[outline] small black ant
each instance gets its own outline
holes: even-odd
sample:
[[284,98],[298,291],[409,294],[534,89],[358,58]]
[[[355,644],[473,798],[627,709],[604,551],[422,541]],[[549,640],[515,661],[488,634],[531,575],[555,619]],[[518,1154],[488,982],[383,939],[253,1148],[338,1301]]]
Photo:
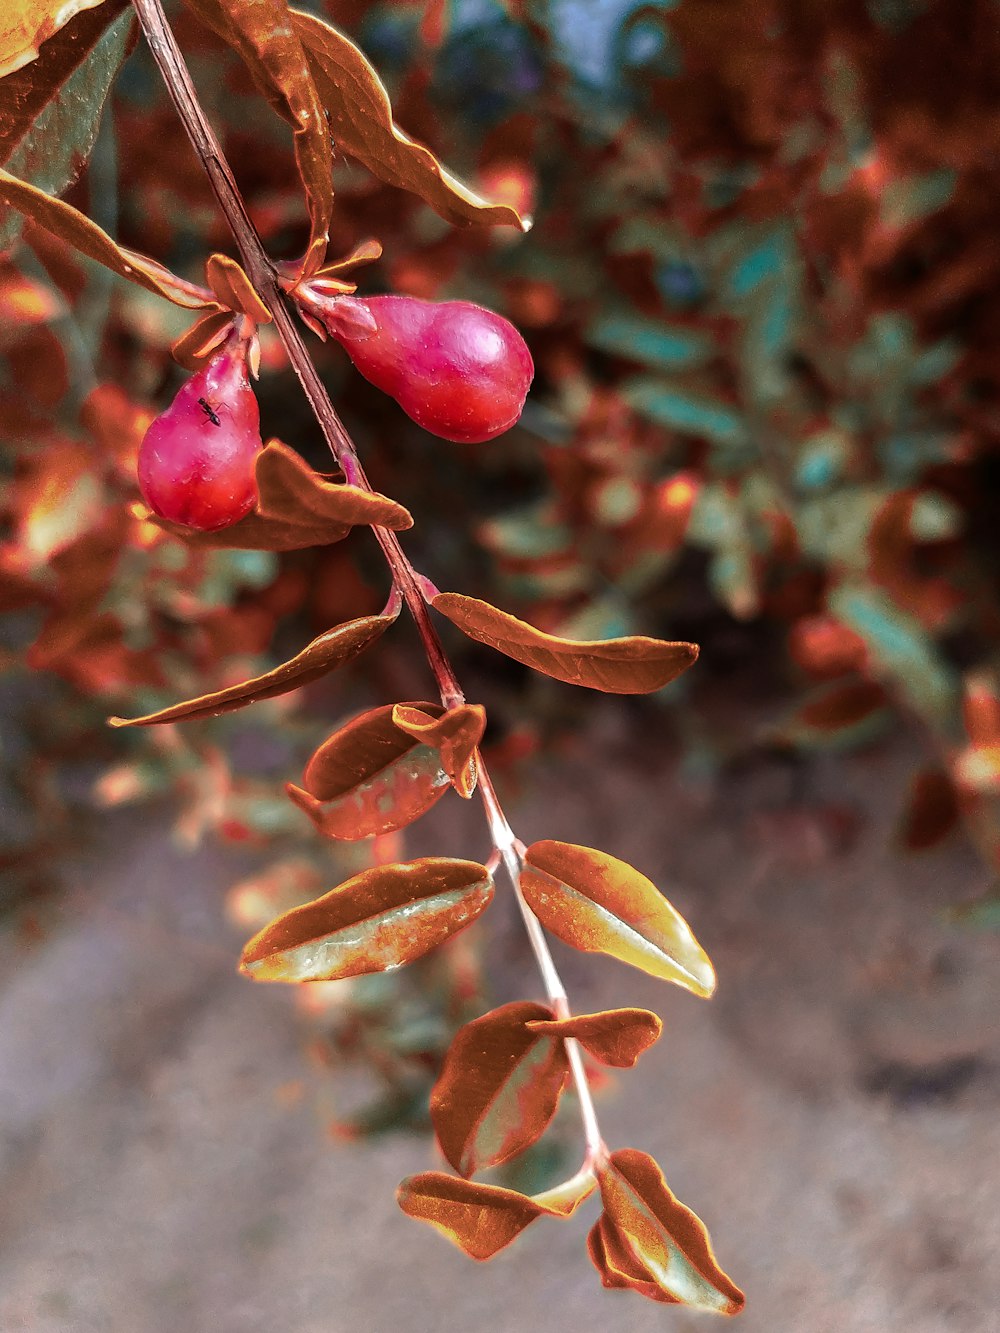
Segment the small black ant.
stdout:
[[198,403],[212,424],[217,427],[221,427],[221,421],[216,411],[204,397],[198,398]]

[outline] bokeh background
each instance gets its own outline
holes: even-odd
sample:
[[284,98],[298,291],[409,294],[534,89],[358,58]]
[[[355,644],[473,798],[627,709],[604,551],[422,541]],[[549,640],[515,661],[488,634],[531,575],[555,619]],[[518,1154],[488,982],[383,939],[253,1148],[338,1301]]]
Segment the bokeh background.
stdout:
[[[490,445],[465,449],[428,438],[327,345],[315,355],[375,483],[416,515],[406,550],[437,586],[485,597],[547,629],[585,639],[635,632],[699,641],[699,665],[658,697],[615,701],[556,683],[448,634],[469,697],[487,703],[491,763],[519,834],[595,844],[636,864],[683,910],[718,967],[720,994],[709,1005],[588,957],[559,955],[578,1008],[644,1003],[664,1014],[666,1034],[637,1070],[599,1089],[606,1137],[656,1154],[672,1186],[710,1225],[722,1263],[749,1292],[744,1328],[772,1333],[986,1333],[996,1327],[998,961],[1000,822],[1000,17],[995,0],[455,0],[423,5],[342,0],[315,7],[357,39],[387,82],[399,122],[481,192],[534,215],[531,233],[455,231],[422,204],[339,161],[335,249],[377,235],[385,257],[361,275],[361,291],[479,300],[513,318],[531,344],[538,372],[520,427]],[[282,908],[323,891],[372,856],[486,853],[478,814],[455,800],[374,848],[323,846],[281,790],[321,738],[351,712],[431,689],[416,638],[402,623],[358,666],[296,695],[212,722],[125,735],[103,725],[266,669],[333,623],[381,608],[388,585],[376,546],[363,533],[324,551],[286,555],[191,550],[146,522],[133,476],[141,433],[182,381],[168,354],[185,315],[95,269],[30,227],[0,268],[1,602],[0,954],[0,1324],[6,1330],[209,1331],[485,1328],[694,1329],[702,1320],[599,1289],[577,1223],[540,1225],[488,1267],[476,1267],[395,1210],[396,1179],[434,1164],[425,1107],[437,1060],[462,1017],[539,989],[519,924],[503,904],[460,947],[404,976],[286,992],[234,976],[242,940]],[[142,46],[124,63],[86,171],[68,196],[115,236],[195,278],[208,251],[233,247]],[[176,5],[176,29],[259,228],[275,257],[300,254],[307,231],[286,134],[227,50]],[[324,467],[320,438],[277,346],[265,341],[260,393],[264,428]],[[513,1183],[534,1189],[576,1163],[573,1108]]]

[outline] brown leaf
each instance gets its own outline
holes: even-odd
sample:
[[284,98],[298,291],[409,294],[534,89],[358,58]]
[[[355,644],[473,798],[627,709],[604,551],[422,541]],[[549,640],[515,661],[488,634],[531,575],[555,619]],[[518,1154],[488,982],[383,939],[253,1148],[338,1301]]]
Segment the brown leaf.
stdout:
[[552,1009],[534,1002],[515,1002],[503,1006],[462,1027],[449,1048],[431,1098],[431,1115],[441,1148],[450,1164],[464,1176],[502,1163],[520,1154],[542,1136],[555,1114],[570,1071],[563,1044],[558,1038],[530,1029],[531,1019],[552,1019]]
[[181,279],[151,258],[116,244],[101,228],[78,210],[0,169],[0,201],[15,209],[83,254],[132,282],[186,309],[216,309],[216,302],[200,288]]
[[233,311],[245,314],[257,324],[265,324],[271,322],[271,314],[243,269],[236,261],[222,254],[212,254],[206,262],[206,281],[221,304]]
[[[126,0],[107,0],[92,9],[84,4],[40,3],[35,0],[6,0],[0,18],[0,78],[4,79],[0,109],[0,163],[7,163],[45,108],[78,67],[82,64],[113,20],[126,9]],[[20,52],[7,53],[17,44],[18,9],[24,19],[34,10],[44,23],[46,12],[55,25],[33,41],[22,35]],[[29,31],[36,25],[29,21]]]
[[960,814],[957,793],[947,773],[932,769],[924,769],[917,773],[912,780],[899,833],[900,839],[907,850],[916,851],[928,850],[944,840],[957,825]]
[[314,270],[322,261],[326,249],[333,206],[332,159],[329,130],[310,67],[285,0],[185,0],[191,10],[239,53],[261,91],[278,113],[293,127],[296,162],[307,197],[311,225],[307,267]]
[[575,1038],[594,1058],[607,1065],[623,1068],[634,1066],[639,1056],[657,1040],[662,1030],[662,1022],[656,1014],[642,1009],[622,1009],[560,1019],[532,1021],[527,1025],[532,1031],[565,1038]]
[[530,845],[521,877],[521,888],[528,905],[546,928],[566,943],[584,951],[603,952],[658,977],[678,984],[701,996],[711,995],[716,985],[712,965],[681,916],[646,877],[623,861],[591,848],[548,840]]
[[825,733],[835,732],[858,725],[886,706],[888,699],[884,689],[878,683],[864,679],[859,679],[845,684],[839,682],[825,689],[808,700],[799,711],[798,720],[808,728]]
[[400,729],[421,743],[432,746],[440,752],[441,765],[460,795],[468,800],[475,790],[477,776],[475,754],[485,730],[486,714],[483,706],[463,704],[441,713],[430,714],[412,705],[398,703],[393,710],[393,722]]
[[431,1171],[408,1177],[398,1187],[397,1200],[401,1209],[410,1217],[430,1223],[469,1256],[479,1261],[487,1260],[512,1243],[523,1230],[546,1211],[529,1197],[505,1188],[458,1179],[441,1172]]
[[675,643],[639,636],[593,641],[574,641],[547,634],[481,600],[453,593],[435,595],[431,604],[469,636],[542,673],[568,683],[616,694],[648,693],[662,688],[694,663],[698,655],[698,646],[686,642]]
[[235,685],[132,719],[112,717],[107,720],[112,727],[143,726],[213,717],[242,708],[256,702],[291,692],[350,662],[370,647],[396,619],[397,613],[362,617],[332,628],[311,642],[296,656],[268,672]]
[[343,483],[333,483],[321,477],[293,450],[279,441],[271,441],[258,456],[255,467],[259,499],[254,510],[238,523],[214,532],[198,532],[155,517],[151,520],[166,531],[194,545],[278,551],[302,549],[337,542],[347,535],[353,525],[377,525],[397,531],[412,527],[412,518],[403,506],[385,496]]
[[[0,15],[0,79],[10,75],[39,57],[41,44],[47,41],[80,12],[98,6],[102,0],[4,0]],[[8,95],[5,85],[4,98]],[[15,95],[12,87],[10,95]]]
[[468,189],[439,163],[429,149],[411,139],[394,123],[389,97],[376,72],[361,51],[345,35],[313,15],[292,10],[295,30],[306,51],[321,101],[329,115],[330,129],[338,146],[386,183],[414,192],[453,225],[512,225],[525,230],[531,225],[509,206],[489,203]]
[[[288,794],[326,836],[353,841],[405,827],[433,806],[450,787],[438,749],[421,743],[394,725],[394,704],[366,711],[333,734],[315,752],[306,766],[302,789],[289,785]],[[443,709],[428,703],[411,705],[430,715]]]
[[654,1299],[724,1315],[738,1315],[745,1305],[744,1294],[718,1266],[703,1222],[672,1195],[655,1160],[631,1148],[612,1153],[606,1168],[598,1173],[604,1211],[602,1221],[592,1234],[591,1257],[608,1286],[629,1286]]
[[486,909],[494,893],[489,871],[478,863],[448,858],[425,858],[414,861],[377,866],[356,875],[319,899],[283,914],[258,933],[245,947],[239,969],[254,980],[292,982],[329,980],[394,969],[414,961],[469,925]]

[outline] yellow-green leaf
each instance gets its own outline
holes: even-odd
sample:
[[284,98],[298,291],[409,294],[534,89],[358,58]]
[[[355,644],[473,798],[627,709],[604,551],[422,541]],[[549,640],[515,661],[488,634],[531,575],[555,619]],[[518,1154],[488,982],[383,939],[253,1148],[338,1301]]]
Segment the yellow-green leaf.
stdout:
[[544,926],[563,941],[583,951],[602,952],[660,978],[682,986],[700,996],[711,995],[716,985],[713,967],[685,921],[647,877],[623,861],[595,849],[545,839],[528,847],[520,884],[526,901]]
[[484,1262],[512,1243],[523,1230],[546,1211],[527,1196],[506,1188],[457,1179],[442,1172],[431,1171],[418,1174],[403,1180],[397,1191],[397,1200],[404,1213],[417,1220],[428,1222],[473,1259]]
[[411,704],[397,704],[393,711],[393,721],[395,726],[423,744],[432,746],[440,752],[442,766],[458,792],[464,798],[469,799],[474,792],[477,776],[475,755],[485,729],[486,717],[485,709],[480,705],[461,704],[444,712],[438,710],[431,714]]
[[[135,21],[124,0],[106,0],[100,8],[80,13],[42,44],[39,56],[4,79],[0,93],[0,163],[14,176],[54,196],[60,196],[78,177],[94,146],[106,98],[133,41]],[[20,231],[22,216],[12,211],[0,225],[0,251],[12,247]]]
[[103,0],[4,0],[0,13],[0,79],[9,75],[38,57],[42,43],[49,39],[81,11],[99,6]]

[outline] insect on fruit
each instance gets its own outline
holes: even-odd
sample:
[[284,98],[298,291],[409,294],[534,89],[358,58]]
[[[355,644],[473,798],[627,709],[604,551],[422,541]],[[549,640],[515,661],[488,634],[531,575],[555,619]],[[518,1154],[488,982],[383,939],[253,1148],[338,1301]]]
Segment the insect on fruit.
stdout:
[[204,397],[199,397],[198,403],[212,424],[217,427],[221,426],[221,420],[217,413]]
[[226,527],[240,520],[256,501],[255,460],[262,448],[258,406],[248,378],[245,344],[238,342],[225,348],[185,382],[168,408],[150,425],[138,453],[138,480],[143,497],[156,514],[179,524],[206,532]]

